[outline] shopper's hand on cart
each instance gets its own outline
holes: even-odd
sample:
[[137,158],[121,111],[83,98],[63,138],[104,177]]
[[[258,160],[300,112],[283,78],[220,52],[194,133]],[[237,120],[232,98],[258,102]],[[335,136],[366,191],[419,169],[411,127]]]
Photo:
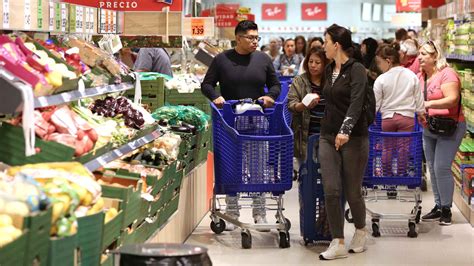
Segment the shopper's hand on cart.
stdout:
[[217,106],[215,107],[222,108],[225,102],[225,99],[221,96],[219,97],[214,100],[213,99],[213,103]]
[[335,147],[337,151],[345,144],[349,141],[349,136],[345,134],[337,134],[335,141]]
[[259,100],[263,101],[263,107],[268,108],[272,107],[273,106],[275,102],[274,99],[268,96],[263,96],[258,99]]

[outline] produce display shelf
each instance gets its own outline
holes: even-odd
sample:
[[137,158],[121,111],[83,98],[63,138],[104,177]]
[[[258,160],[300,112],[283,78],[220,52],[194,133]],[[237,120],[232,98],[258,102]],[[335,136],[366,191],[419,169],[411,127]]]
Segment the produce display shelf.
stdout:
[[120,83],[122,84],[107,85],[98,87],[90,88],[83,90],[78,90],[66,92],[55,95],[39,97],[35,98],[35,108],[51,106],[58,105],[69,102],[75,101],[81,99],[99,96],[101,95],[129,90],[134,88],[134,84],[130,83]]
[[471,62],[474,62],[474,55],[464,55],[454,54],[450,54],[445,58],[452,60],[459,60]]
[[152,132],[142,137],[132,141],[116,149],[102,155],[89,162],[85,163],[84,166],[91,171],[94,171],[104,166],[108,163],[113,161],[149,143],[160,137],[162,133],[160,129],[157,129]]

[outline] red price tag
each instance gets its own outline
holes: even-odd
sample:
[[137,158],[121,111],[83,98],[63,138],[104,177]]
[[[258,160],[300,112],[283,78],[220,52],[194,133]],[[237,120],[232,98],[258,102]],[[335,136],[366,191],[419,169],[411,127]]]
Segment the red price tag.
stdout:
[[204,24],[204,19],[192,19],[191,24],[191,30],[192,36],[204,36],[205,31]]

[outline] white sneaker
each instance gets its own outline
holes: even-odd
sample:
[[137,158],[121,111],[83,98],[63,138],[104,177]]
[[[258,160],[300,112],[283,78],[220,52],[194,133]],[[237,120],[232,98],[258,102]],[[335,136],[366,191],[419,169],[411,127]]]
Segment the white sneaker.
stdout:
[[344,258],[348,257],[348,253],[344,245],[345,244],[340,244],[340,239],[335,238],[331,241],[330,245],[327,250],[321,253],[319,257],[322,260],[330,260]]
[[[266,224],[268,223],[266,217],[258,216],[257,216],[254,218],[255,224]],[[270,232],[270,229],[259,229],[256,231],[263,232]]]
[[365,251],[366,249],[367,234],[368,234],[366,229],[356,229],[353,238],[349,247],[349,252],[352,253],[360,253]]

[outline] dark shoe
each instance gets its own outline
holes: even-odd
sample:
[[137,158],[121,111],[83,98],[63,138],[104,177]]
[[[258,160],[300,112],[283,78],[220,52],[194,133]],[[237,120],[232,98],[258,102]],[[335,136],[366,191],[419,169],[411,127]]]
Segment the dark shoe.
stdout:
[[431,221],[439,221],[439,220],[441,216],[441,211],[438,206],[435,206],[429,213],[423,216],[422,217],[422,221],[430,222]]
[[452,215],[451,211],[449,207],[443,207],[441,211],[441,216],[439,222],[440,225],[451,225],[452,223]]

